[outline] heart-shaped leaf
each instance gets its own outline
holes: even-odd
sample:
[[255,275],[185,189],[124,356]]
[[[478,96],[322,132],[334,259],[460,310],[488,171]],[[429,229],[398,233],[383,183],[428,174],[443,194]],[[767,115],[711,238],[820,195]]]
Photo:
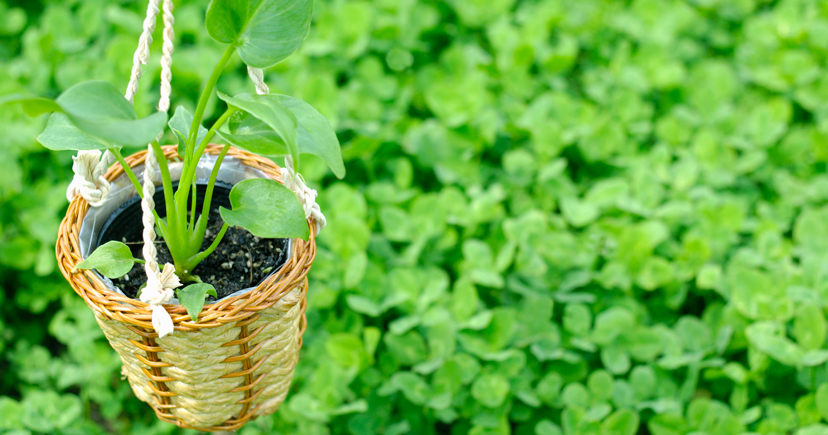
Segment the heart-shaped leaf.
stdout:
[[309,236],[309,226],[305,216],[303,208],[298,199],[296,194],[277,181],[269,179],[249,179],[236,184],[231,191],[229,198],[233,209],[220,208],[220,213],[224,221],[229,225],[244,228],[256,236],[264,238],[300,238],[307,240]]
[[115,241],[111,241],[100,246],[83,261],[77,265],[74,269],[95,269],[106,277],[113,279],[121,277],[131,270],[135,261],[129,248],[125,244]]
[[298,122],[293,113],[280,103],[279,100],[268,95],[261,95],[246,93],[231,97],[219,92],[218,96],[228,104],[244,111],[263,122],[275,132],[282,140],[293,159],[295,167],[299,167],[298,130]]
[[205,299],[208,294],[217,297],[217,293],[215,289],[211,284],[203,283],[195,283],[183,288],[177,290],[177,296],[181,305],[184,306],[191,318],[194,322],[198,320],[198,316],[202,310],[204,305]]
[[74,86],[68,89],[57,98],[56,102],[68,116],[72,123],[85,132],[120,145],[129,146],[144,146],[154,140],[163,130],[166,123],[166,113],[158,112],[139,120],[133,108],[120,92],[107,82],[97,81],[87,81]]
[[[168,124],[171,129],[179,141],[179,147],[178,151],[181,156],[186,155],[186,146],[189,135],[189,130],[193,120],[193,114],[182,106],[178,106]],[[200,124],[196,142],[196,145],[200,144],[208,131]]]
[[[300,154],[313,154],[323,159],[339,179],[344,178],[345,170],[339,142],[334,130],[326,118],[310,105],[299,99],[284,95],[271,94],[262,97],[276,100],[296,117],[298,130],[298,146]],[[230,143],[238,147],[260,155],[273,156],[282,156],[287,154],[287,149],[280,136],[261,121],[243,112],[238,112],[229,119],[228,126],[231,134],[226,133],[221,135]]]
[[274,65],[295,52],[300,46],[308,33],[312,15],[312,0],[213,0],[209,5],[206,16],[206,26],[209,34],[216,40],[223,43],[236,45],[241,58],[246,64],[256,68],[266,68]]
[[88,133],[84,132],[74,125],[64,113],[56,112],[51,115],[47,123],[45,130],[37,137],[37,141],[47,148],[55,151],[68,150],[104,150],[115,147],[112,143]]
[[28,97],[21,94],[13,94],[0,97],[0,106],[5,104],[20,103],[23,109],[26,114],[33,117],[45,113],[59,111],[61,110],[60,106],[54,101],[50,99],[39,97]]

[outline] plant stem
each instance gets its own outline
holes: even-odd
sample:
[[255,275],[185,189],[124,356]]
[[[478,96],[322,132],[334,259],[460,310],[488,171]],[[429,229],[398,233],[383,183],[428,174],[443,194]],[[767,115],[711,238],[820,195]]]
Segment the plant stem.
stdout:
[[[213,71],[201,95],[194,115],[189,134],[187,152],[189,153],[193,151],[198,132],[198,127],[201,123],[205,109],[214,88],[224,68],[235,51],[235,46],[232,44],[227,47],[225,52]],[[199,161],[191,159],[190,164]],[[191,157],[195,155],[191,153]]]
[[197,187],[194,179],[192,183],[192,198],[190,216],[190,220],[189,229],[194,232],[195,226],[195,217],[197,205]]
[[[108,149],[116,158],[121,165],[137,192],[140,198],[143,199],[143,193],[142,186],[134,173],[123,157],[119,149],[117,148]],[[156,220],[157,221],[161,219],[155,210],[152,210]]]
[[[178,216],[175,213],[175,205],[171,179],[167,160],[160,145],[157,141],[152,141],[152,147],[160,168],[162,177],[162,182],[165,198],[165,205],[167,213],[167,218],[168,224],[174,228],[180,228]],[[177,233],[174,229],[171,234],[175,235]],[[167,240],[168,244],[172,241]]]
[[200,240],[203,240],[209,218],[209,214],[211,206],[212,196],[219,169],[223,160],[230,148],[230,144],[226,144],[222,149],[218,156],[210,176],[204,198],[201,215],[203,217],[199,223],[199,228],[195,231],[196,238],[199,242],[198,246],[200,246]]
[[238,108],[230,106],[221,116],[214,124],[211,128],[207,133],[203,139],[195,153],[198,160],[202,156],[208,145],[212,139],[215,135],[217,131],[238,109]]
[[227,120],[230,116],[238,110],[236,107],[229,107],[222,116],[218,119],[205,136],[198,149],[193,156],[188,167],[182,175],[176,197],[176,203],[183,202],[183,209],[179,210],[179,214],[186,213],[186,197],[187,189],[181,186],[189,186],[193,181],[195,175],[197,163],[199,161],[211,139],[215,136],[216,132]]
[[139,196],[143,199],[142,187],[136,176],[132,170],[123,157],[118,148],[112,148],[108,150],[116,157],[116,158],[121,165],[125,172],[128,177],[137,191]]
[[[229,228],[229,224],[224,223],[220,231],[214,240],[208,248],[187,260],[187,265],[193,264],[197,265],[208,256],[213,253],[223,238],[226,232]],[[193,265],[192,268],[196,268]]]

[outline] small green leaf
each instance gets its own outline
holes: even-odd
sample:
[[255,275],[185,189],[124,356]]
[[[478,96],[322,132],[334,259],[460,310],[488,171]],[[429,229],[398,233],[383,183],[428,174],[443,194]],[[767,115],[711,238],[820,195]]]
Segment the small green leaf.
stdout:
[[343,333],[338,333],[330,336],[326,341],[325,346],[327,353],[334,362],[344,367],[359,367],[366,362],[369,358],[364,348],[365,347],[361,339],[351,334]]
[[97,81],[87,81],[74,86],[63,92],[56,101],[67,115],[74,125],[85,132],[123,146],[144,146],[154,140],[163,131],[167,118],[165,112],[157,112],[142,119],[138,118],[133,108],[120,92],[107,82]]
[[[298,131],[297,118],[272,95],[241,94],[231,97],[219,92],[217,96],[229,105],[239,108],[265,123],[280,137],[294,161],[294,165],[298,171],[299,164]],[[273,152],[264,155],[278,154],[278,149],[274,148]],[[233,143],[229,138],[222,135],[228,142]],[[263,142],[258,145],[263,146],[267,144]]]
[[274,65],[292,54],[298,49],[308,33],[312,14],[312,0],[212,0],[206,14],[206,23],[207,31],[213,39],[222,43],[235,45],[241,58],[246,64],[256,68],[266,68]]
[[27,97],[21,94],[13,94],[0,97],[0,106],[7,104],[20,103],[25,113],[33,118],[44,113],[60,111],[61,107],[54,101],[50,99],[39,97]]
[[[175,135],[179,142],[179,148],[178,152],[182,156],[186,154],[186,146],[189,136],[189,130],[193,120],[193,114],[182,106],[178,106],[173,116],[168,122],[169,127]],[[208,131],[208,130],[199,124],[198,133],[196,141],[196,145],[200,144]]]
[[563,435],[564,433],[561,428],[550,420],[540,420],[536,425],[534,430],[535,435]]
[[822,308],[814,305],[805,305],[800,308],[794,319],[793,330],[793,334],[798,344],[806,350],[820,349],[824,343],[828,326]]
[[490,408],[495,408],[501,405],[504,401],[510,390],[510,386],[508,380],[503,376],[494,372],[493,374],[484,374],[477,378],[472,385],[471,392],[472,396],[483,405]]
[[115,241],[111,241],[100,246],[82,262],[77,265],[74,269],[95,269],[106,277],[113,279],[121,277],[130,271],[134,265],[135,261],[129,248],[123,243]]
[[816,406],[822,418],[828,420],[828,383],[822,383],[817,389],[815,396]]
[[21,415],[23,410],[20,403],[6,396],[0,396],[0,430],[5,430],[18,429],[22,428]]
[[589,405],[591,397],[588,389],[580,382],[572,382],[565,386],[561,394],[561,398],[564,404],[569,407],[578,407],[585,408]]
[[603,421],[601,425],[601,435],[633,435],[637,433],[639,428],[639,417],[637,413],[627,409],[622,409],[616,411]]
[[181,305],[184,306],[191,318],[195,323],[198,319],[198,316],[203,308],[207,294],[217,297],[217,293],[215,289],[211,284],[203,283],[195,283],[177,290],[177,296]]
[[752,324],[745,329],[745,334],[749,343],[761,352],[786,365],[793,366],[799,364],[804,355],[802,349],[782,334],[782,326],[777,323],[769,321],[760,321]]
[[81,130],[73,124],[65,114],[57,112],[52,114],[49,118],[45,130],[37,137],[37,141],[47,148],[54,151],[71,150],[105,150],[113,147],[113,144],[105,140],[85,132]]
[[269,179],[249,179],[236,184],[231,191],[230,199],[233,209],[220,208],[220,213],[225,222],[232,226],[239,226],[262,238],[300,238],[307,240],[309,236],[309,226],[305,216],[303,208],[295,194],[280,183]]

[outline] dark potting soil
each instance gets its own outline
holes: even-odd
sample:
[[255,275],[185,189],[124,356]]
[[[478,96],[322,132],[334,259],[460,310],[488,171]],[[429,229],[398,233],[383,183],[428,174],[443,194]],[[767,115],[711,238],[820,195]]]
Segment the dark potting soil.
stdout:
[[[234,227],[230,227],[215,251],[198,265],[193,272],[204,282],[214,285],[219,299],[242,289],[255,286],[285,263],[287,256],[287,239],[264,239],[254,236],[246,230]],[[135,299],[139,289],[146,281],[144,265],[136,263],[130,272],[124,276],[112,281],[128,296]],[[211,211],[205,236],[201,250],[208,248],[221,228],[223,223],[217,207]],[[159,266],[173,262],[166,244],[160,236],[156,242],[157,255]],[[135,258],[143,258],[142,253],[143,242],[138,236],[136,241],[127,239],[120,240],[129,246]],[[208,302],[217,300],[209,295]]]

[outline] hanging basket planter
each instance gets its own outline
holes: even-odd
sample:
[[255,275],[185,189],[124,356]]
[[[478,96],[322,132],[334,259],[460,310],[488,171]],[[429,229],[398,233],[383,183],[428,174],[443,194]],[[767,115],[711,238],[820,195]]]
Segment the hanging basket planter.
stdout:
[[[285,399],[292,379],[305,327],[307,275],[316,254],[315,236],[316,228],[312,219],[307,219],[311,234],[308,240],[292,239],[290,256],[281,268],[249,291],[227,297],[204,307],[195,323],[182,305],[163,305],[173,321],[174,332],[163,337],[156,333],[152,323],[153,314],[150,305],[116,292],[93,270],[72,270],[83,260],[79,236],[84,218],[91,207],[79,194],[71,203],[60,227],[56,250],[60,270],[76,292],[90,307],[110,344],[119,354],[123,363],[123,371],[137,397],[152,406],[159,418],[180,427],[204,431],[237,430],[252,418],[273,413]],[[260,171],[267,177],[281,183],[280,168],[269,160],[232,147],[228,154],[246,166]],[[133,168],[143,165],[147,152],[143,151],[124,159]],[[104,177],[111,182],[124,175],[123,168],[115,164]],[[162,147],[169,162],[178,156],[175,147]],[[207,154],[217,155],[223,146],[209,145]]]

